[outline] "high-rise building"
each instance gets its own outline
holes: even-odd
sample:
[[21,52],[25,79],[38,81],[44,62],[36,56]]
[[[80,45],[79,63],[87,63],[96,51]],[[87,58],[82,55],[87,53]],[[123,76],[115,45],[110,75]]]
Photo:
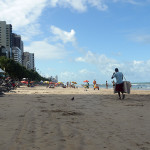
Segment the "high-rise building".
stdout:
[[12,58],[12,48],[11,50],[12,46],[12,25],[10,24],[6,24],[6,48],[8,49],[9,57],[10,58]]
[[12,56],[14,60],[15,61],[21,64],[22,66],[22,54],[21,50],[17,47],[12,47]]
[[0,46],[4,46],[6,49],[6,22],[4,21],[0,21]]
[[27,69],[31,70],[31,69],[35,70],[34,61],[34,53],[24,52],[23,55],[23,67],[24,65]]
[[[6,22],[4,21],[0,21],[0,45],[1,51],[1,55],[5,56],[6,55],[8,58],[8,54],[6,48]],[[4,50],[5,48],[5,52]],[[3,50],[3,51],[2,52],[2,50]],[[5,53],[6,54],[4,54],[4,53]]]
[[14,33],[12,33],[12,46],[17,47],[20,49],[21,49],[22,45],[21,40],[21,36]]
[[31,69],[35,70],[34,57],[34,53],[30,53],[30,65]]
[[[21,40],[21,36],[14,33],[12,33],[12,47],[18,47],[20,49],[22,57],[22,61],[23,60],[23,56],[24,48],[23,41]],[[23,65],[23,62],[22,63]]]
[[6,24],[6,21],[0,21],[0,47],[2,47],[2,46],[6,49],[7,53],[7,57],[12,58],[12,53],[11,49],[12,45],[12,36],[11,38],[12,32],[12,25],[10,24]]

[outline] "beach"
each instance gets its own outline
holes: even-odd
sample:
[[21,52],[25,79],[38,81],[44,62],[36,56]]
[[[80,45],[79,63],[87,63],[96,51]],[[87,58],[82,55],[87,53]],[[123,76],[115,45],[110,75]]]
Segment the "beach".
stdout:
[[[150,90],[131,90],[131,94],[126,94],[125,100],[119,100],[118,95],[113,93],[113,89],[104,89],[96,90],[90,89],[86,90],[82,88],[48,88],[40,86],[34,87],[27,87],[23,86],[1,96],[0,97],[0,150],[104,150],[150,150],[150,110],[149,112],[150,104]],[[74,100],[70,100],[73,98],[74,96]]]

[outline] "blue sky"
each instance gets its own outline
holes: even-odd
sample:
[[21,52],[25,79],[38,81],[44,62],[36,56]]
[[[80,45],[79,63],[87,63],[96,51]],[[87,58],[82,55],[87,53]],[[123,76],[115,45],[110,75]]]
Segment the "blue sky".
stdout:
[[54,76],[58,75],[59,81],[67,82],[68,81],[76,81],[80,83],[87,79],[91,84],[93,80],[96,79],[98,83],[105,83],[107,81],[111,84],[111,76],[117,66],[121,72],[125,75],[126,79],[132,82],[142,82],[150,81],[150,20],[149,22],[150,14],[150,0],[31,0],[26,0],[26,2],[19,0],[0,0],[0,20],[5,21],[13,26],[13,32],[21,35],[24,43],[24,51],[27,51],[35,53],[35,65],[41,75],[48,77],[49,76]]

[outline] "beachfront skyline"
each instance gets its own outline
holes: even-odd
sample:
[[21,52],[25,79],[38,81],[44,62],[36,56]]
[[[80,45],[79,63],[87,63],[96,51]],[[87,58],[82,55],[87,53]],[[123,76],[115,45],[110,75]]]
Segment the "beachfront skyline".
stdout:
[[21,35],[24,43],[24,51],[28,51],[31,53],[35,53],[35,65],[41,75],[47,76],[58,76],[59,81],[76,81],[79,83],[87,79],[91,82],[96,79],[98,83],[105,83],[105,81],[111,82],[111,76],[114,71],[114,68],[117,67],[123,72],[127,80],[134,82],[149,81],[150,75],[150,25],[149,20],[150,4],[150,0],[74,0],[37,0],[33,1],[27,0],[24,2],[20,0],[13,0],[13,3],[9,0],[5,1],[0,0],[0,20],[5,21],[13,26],[13,32]]

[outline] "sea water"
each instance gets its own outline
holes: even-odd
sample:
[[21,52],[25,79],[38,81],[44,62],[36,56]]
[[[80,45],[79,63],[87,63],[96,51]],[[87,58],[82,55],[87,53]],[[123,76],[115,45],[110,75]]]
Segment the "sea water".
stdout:
[[[136,90],[150,90],[150,82],[143,82],[139,83],[131,83],[131,89]],[[106,84],[98,84],[100,89],[103,88],[101,89],[106,89]],[[113,85],[108,83],[108,89],[112,89],[113,87]],[[90,84],[89,88],[93,88],[93,84]],[[81,87],[83,87],[83,85],[78,86]]]

